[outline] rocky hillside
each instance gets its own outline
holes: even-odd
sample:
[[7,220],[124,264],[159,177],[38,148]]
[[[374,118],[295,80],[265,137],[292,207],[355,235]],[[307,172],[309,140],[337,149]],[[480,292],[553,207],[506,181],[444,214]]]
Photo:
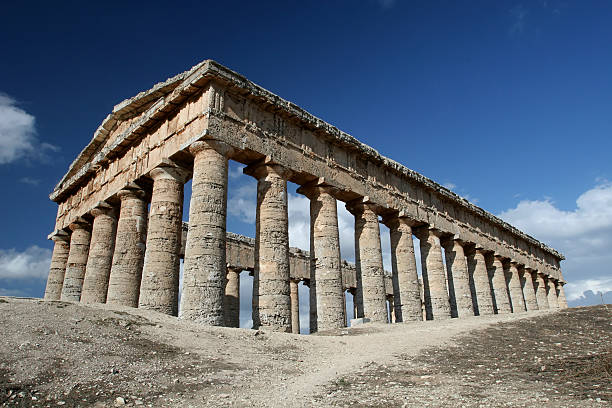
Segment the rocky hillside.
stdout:
[[311,336],[302,336],[241,329],[205,327],[148,311],[102,305],[89,306],[67,303],[2,297],[0,301],[0,405],[28,407],[183,406],[265,406],[269,407],[302,406],[399,406],[412,407],[503,406],[582,407],[610,405],[612,400],[612,308],[603,306],[534,313],[388,325],[369,325]]

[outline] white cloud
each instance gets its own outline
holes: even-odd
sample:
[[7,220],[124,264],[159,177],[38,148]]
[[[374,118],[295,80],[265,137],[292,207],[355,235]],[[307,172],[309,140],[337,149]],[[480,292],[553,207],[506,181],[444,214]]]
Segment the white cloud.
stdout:
[[453,190],[457,187],[456,186],[455,184],[451,182],[448,182],[441,185],[449,190]]
[[378,3],[381,8],[386,10],[387,9],[393,8],[396,5],[397,1],[398,0],[378,0]]
[[45,279],[48,275],[51,259],[51,250],[34,245],[28,248],[24,252],[19,252],[14,249],[0,250],[0,279],[12,279],[16,280],[23,279]]
[[34,117],[17,106],[16,101],[12,98],[4,93],[0,93],[0,164],[6,164],[11,163],[23,158],[36,159],[44,159],[49,151],[57,151],[58,147],[45,143],[41,143],[36,136],[35,121]]
[[308,251],[310,250],[310,200],[306,197],[302,195],[289,193],[288,198],[289,231],[289,245],[292,247],[296,247]]
[[585,297],[585,292],[589,291],[589,290],[596,294],[604,294],[612,291],[612,277],[602,277],[598,278],[568,282],[564,287],[567,301],[575,301]]
[[256,211],[257,189],[257,183],[255,179],[249,178],[245,183],[229,190],[227,208],[229,214],[239,217],[244,223],[255,223]]
[[520,4],[509,10],[512,23],[508,32],[512,35],[520,35],[524,32],[525,28],[526,20],[528,14],[528,10],[521,4]]
[[574,299],[581,296],[586,290],[600,291],[611,290],[609,284],[612,280],[608,277],[612,276],[612,252],[609,247],[612,240],[612,183],[603,182],[579,196],[576,201],[576,208],[568,211],[560,209],[550,199],[538,200],[522,200],[516,207],[500,213],[500,217],[531,235],[563,253],[567,259],[562,264],[563,275],[568,282],[566,288]]
[[21,183],[28,184],[34,186],[38,186],[40,183],[40,181],[41,180],[28,177],[24,177],[19,180]]

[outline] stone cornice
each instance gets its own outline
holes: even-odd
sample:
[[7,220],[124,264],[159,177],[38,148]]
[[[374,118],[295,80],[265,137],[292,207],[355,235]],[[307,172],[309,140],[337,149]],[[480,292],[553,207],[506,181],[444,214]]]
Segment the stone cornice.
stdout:
[[[325,135],[326,138],[345,148],[357,151],[366,159],[419,184],[490,222],[561,260],[566,258],[558,252],[430,179],[408,168],[393,160],[383,156],[371,147],[360,142],[355,138],[332,125],[318,118],[296,105],[283,99],[250,81],[243,76],[211,60],[206,60],[189,70],[155,86],[150,90],[141,93],[116,105],[111,113],[97,130],[92,140],[72,164],[68,172],[56,186],[50,197],[53,201],[60,202],[69,190],[78,185],[103,164],[123,149],[155,123],[171,112],[188,97],[199,91],[213,78],[222,83],[231,90],[243,94],[268,109],[273,109],[300,122],[305,127]],[[142,116],[116,139],[113,144],[101,150],[90,160],[92,154],[102,146],[108,135],[120,121],[138,116]]]

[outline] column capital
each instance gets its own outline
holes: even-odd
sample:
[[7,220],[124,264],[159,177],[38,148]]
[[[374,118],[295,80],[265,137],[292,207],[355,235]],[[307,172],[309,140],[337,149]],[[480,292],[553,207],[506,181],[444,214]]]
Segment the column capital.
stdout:
[[91,223],[81,217],[69,224],[69,229],[74,232],[74,231],[79,229],[83,229],[87,231],[91,231],[92,226]]
[[465,248],[470,246],[471,243],[462,239],[456,234],[450,234],[452,235],[448,235],[441,237],[441,245],[444,247],[448,247],[453,246],[456,244],[460,245]]
[[333,187],[326,183],[324,178],[319,178],[315,180],[305,184],[301,186],[297,189],[297,193],[302,194],[311,199],[317,198],[321,195],[329,195],[335,198],[336,193],[339,192],[337,188]]
[[69,242],[70,240],[70,234],[63,230],[54,230],[53,232],[48,235],[47,239],[54,241],[54,242],[61,241]]
[[382,207],[376,204],[371,200],[369,196],[363,196],[350,201],[345,204],[347,211],[354,215],[358,215],[368,211],[372,212],[378,216],[378,214]]
[[117,195],[122,202],[124,199],[135,198],[144,199],[146,195],[146,191],[141,188],[133,183],[131,183],[125,187],[118,192]]
[[421,240],[424,238],[426,239],[427,236],[432,235],[437,236],[435,237],[441,238],[445,233],[442,231],[429,225],[424,225],[412,229],[415,236]]
[[150,171],[149,175],[154,181],[160,179],[173,179],[183,184],[187,181],[191,172],[168,159],[163,159],[161,164]]
[[493,253],[493,256],[494,260],[501,262],[503,264],[507,258],[507,257],[500,255],[496,253]]
[[239,274],[244,270],[245,270],[245,268],[238,266],[227,264],[226,268],[228,272],[233,272]]
[[194,156],[203,151],[208,150],[215,150],[220,154],[228,158],[233,154],[235,150],[233,147],[222,141],[210,139],[207,139],[194,142],[188,147],[189,152]]
[[251,176],[259,180],[270,176],[287,180],[291,175],[292,171],[275,162],[268,156],[264,160],[253,163],[247,166],[243,169],[243,173]]
[[90,209],[90,214],[94,217],[96,217],[100,215],[106,215],[112,217],[116,219],[117,217],[117,209],[107,202],[105,201],[99,201],[96,205],[91,211]]
[[406,226],[412,228],[419,226],[422,223],[413,219],[406,215],[405,211],[401,210],[383,215],[382,220],[383,224],[390,228],[395,227]]

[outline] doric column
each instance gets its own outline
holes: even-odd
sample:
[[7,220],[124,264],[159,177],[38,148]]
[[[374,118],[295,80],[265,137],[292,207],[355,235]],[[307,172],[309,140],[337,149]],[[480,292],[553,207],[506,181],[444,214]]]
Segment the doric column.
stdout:
[[389,308],[388,317],[388,323],[395,323],[397,322],[395,314],[394,300],[394,296],[392,295],[387,297],[387,301],[389,305],[388,308]]
[[532,311],[539,310],[535,292],[534,283],[533,270],[529,268],[525,268],[521,271],[522,275],[521,281],[523,289],[523,293],[525,301],[525,306],[527,311]]
[[548,299],[546,292],[546,286],[543,274],[537,272],[536,277],[534,283],[535,292],[539,310],[544,310],[549,309]]
[[81,297],[81,302],[86,303],[106,303],[110,272],[114,252],[117,223],[116,209],[106,202],[102,202],[90,212],[94,218],[92,230],[91,241]]
[[290,289],[291,311],[292,333],[296,334],[300,334],[299,309],[299,302],[298,281],[291,279],[290,282]]
[[145,199],[145,192],[136,187],[120,190],[118,196],[121,201],[119,219],[117,225],[117,232],[109,283],[107,299],[107,303],[133,307],[138,307],[138,302],[144,256],[147,231],[147,203]]
[[469,262],[471,281],[474,287],[473,306],[476,315],[489,315],[494,314],[493,302],[492,297],[485,257],[485,252],[482,248],[477,248],[469,255]]
[[563,287],[565,283],[561,281],[557,281],[557,288],[559,307],[562,309],[568,308],[568,306]]
[[290,278],[288,234],[287,179],[289,174],[287,170],[278,165],[267,163],[261,163],[246,167],[244,172],[258,179],[257,194],[255,256],[255,263],[253,305],[253,319],[254,329],[262,326],[276,331],[291,332]]
[[190,199],[189,226],[186,239],[180,317],[206,324],[220,326],[224,324],[223,302],[225,294],[226,266],[226,226],[228,157],[232,150],[227,144],[215,141],[200,141],[192,144],[189,149],[194,158],[191,201]]
[[70,246],[65,275],[61,295],[61,300],[68,301],[78,301],[80,300],[87,261],[89,250],[91,235],[91,225],[86,222],[76,222],[69,225],[69,227],[72,231],[70,242]]
[[394,311],[396,322],[411,321],[419,321],[423,319],[422,314],[419,283],[413,244],[412,231],[413,222],[409,218],[393,216],[385,219],[384,221],[390,232],[391,255],[392,271],[392,277],[394,304]]
[[415,228],[416,235],[420,241],[421,258],[424,294],[425,305],[427,320],[438,320],[447,319],[451,317],[450,305],[446,281],[446,276],[442,256],[441,245],[438,231],[426,227]]
[[449,287],[449,296],[451,299],[451,306],[454,302],[456,306],[454,317],[474,316],[472,298],[470,288],[468,266],[462,241],[458,239],[450,239],[442,241],[444,246]]
[[298,192],[307,196],[310,200],[310,245],[311,267],[310,282],[311,294],[310,313],[316,317],[316,326],[311,328],[311,333],[320,330],[325,330],[344,327],[343,296],[339,235],[336,199],[331,194],[329,187],[317,185],[299,187]]
[[556,290],[556,285],[553,279],[549,277],[547,279],[546,277],[547,293],[547,297],[550,310],[551,309],[559,309],[559,305],[558,298]]
[[[386,294],[380,237],[379,221],[374,206],[361,200],[347,203],[347,208],[355,217],[355,248],[356,264],[358,317],[365,317],[378,322],[387,322]],[[358,303],[362,299],[362,304]]]
[[54,248],[52,254],[50,269],[44,296],[44,300],[60,300],[69,253],[70,247],[70,235],[62,231],[59,233],[55,233],[51,238],[54,242]]
[[149,175],[153,180],[153,187],[150,205],[146,241],[146,249],[140,288],[139,307],[154,310],[166,314],[176,316],[178,312],[178,295],[180,264],[180,258],[179,254],[181,247],[184,184],[188,176],[188,171],[170,164],[166,164],[152,170]]
[[518,269],[518,266],[516,262],[510,262],[508,266],[508,271],[507,275],[508,281],[508,286],[512,308],[513,313],[520,313],[526,311],[525,304],[520,277]]
[[224,306],[225,326],[230,327],[239,327],[240,325],[239,315],[240,309],[240,275],[241,269],[232,267],[227,267],[227,275],[224,300]]
[[503,258],[498,255],[493,255],[490,260],[489,273],[493,290],[495,308],[498,314],[506,314],[511,312],[509,297],[503,265]]

